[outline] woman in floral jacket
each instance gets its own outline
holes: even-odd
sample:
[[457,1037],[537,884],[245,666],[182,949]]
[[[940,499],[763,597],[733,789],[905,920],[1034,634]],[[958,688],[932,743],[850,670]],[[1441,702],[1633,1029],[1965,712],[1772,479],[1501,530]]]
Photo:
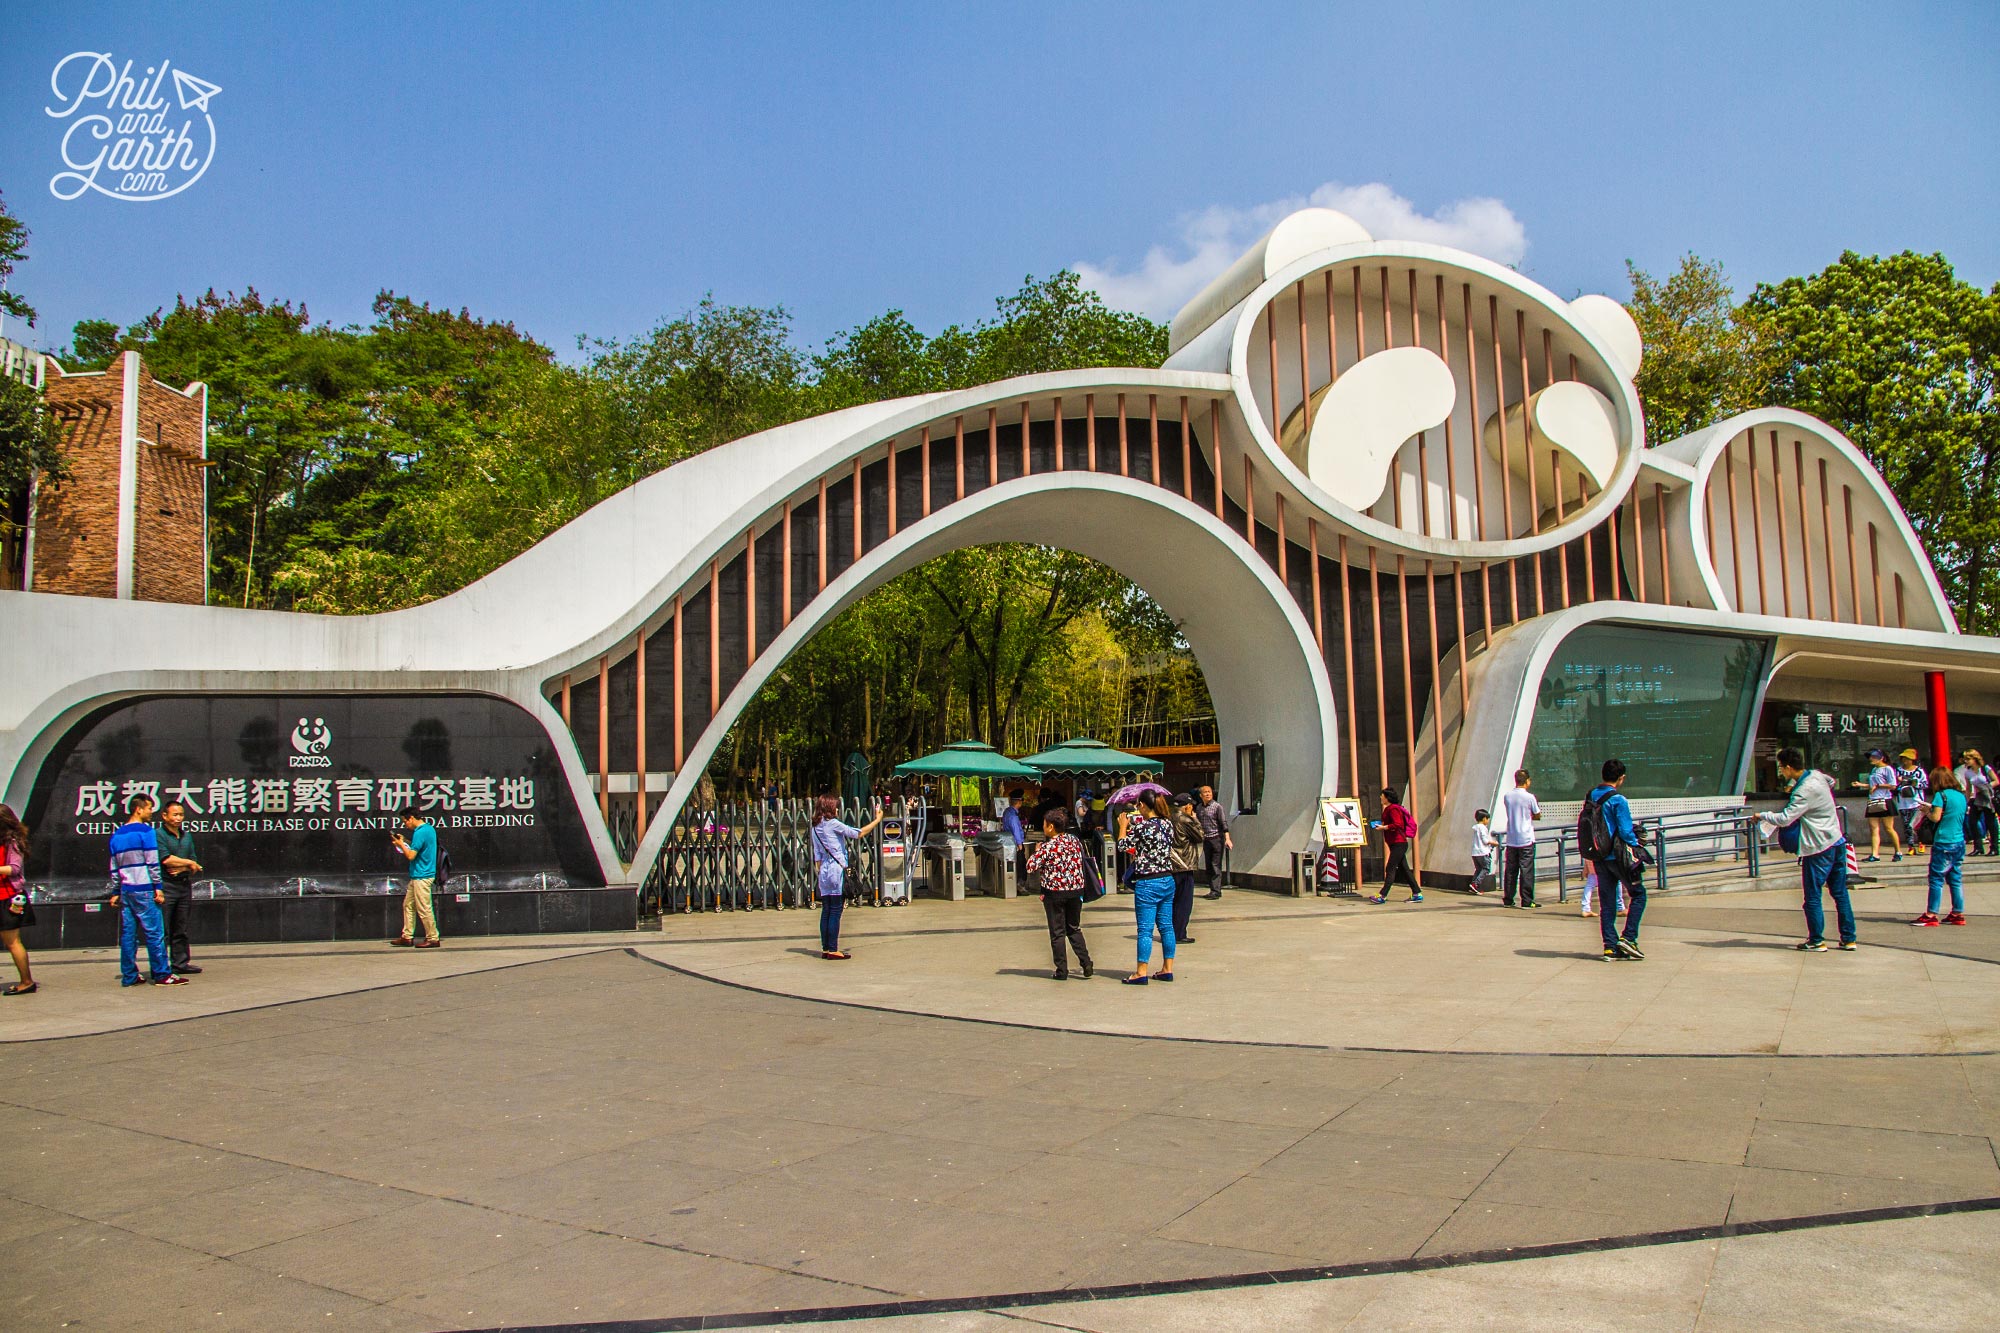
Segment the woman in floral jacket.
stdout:
[[1045,838],[1027,861],[1027,869],[1039,876],[1054,963],[1054,980],[1069,979],[1068,949],[1073,948],[1085,980],[1093,976],[1093,966],[1081,927],[1081,896],[1085,886],[1083,860],[1087,853],[1081,841],[1068,832],[1070,817],[1067,810],[1059,806],[1045,811],[1042,826]]

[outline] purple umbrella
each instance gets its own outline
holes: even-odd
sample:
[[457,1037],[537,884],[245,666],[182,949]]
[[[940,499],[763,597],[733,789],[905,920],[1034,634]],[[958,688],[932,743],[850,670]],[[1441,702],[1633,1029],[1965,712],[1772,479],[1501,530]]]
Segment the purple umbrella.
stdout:
[[1171,798],[1172,794],[1168,789],[1155,782],[1145,781],[1120,787],[1109,799],[1108,804],[1115,805],[1136,803],[1140,797],[1149,793],[1158,793]]

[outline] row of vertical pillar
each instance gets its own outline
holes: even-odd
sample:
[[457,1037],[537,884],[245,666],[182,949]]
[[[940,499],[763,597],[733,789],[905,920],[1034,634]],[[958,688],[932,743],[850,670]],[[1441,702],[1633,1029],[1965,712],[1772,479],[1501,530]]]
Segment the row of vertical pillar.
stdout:
[[[1733,608],[1748,613],[1794,615],[1793,576],[1795,564],[1800,585],[1798,601],[1803,617],[1865,625],[1853,485],[1842,482],[1836,507],[1826,457],[1815,459],[1809,470],[1803,440],[1795,438],[1789,451],[1783,448],[1778,429],[1769,430],[1762,450],[1754,427],[1729,441],[1718,460],[1725,525],[1718,525],[1717,486],[1713,472],[1702,497],[1710,567],[1720,576],[1719,554],[1727,554]],[[1873,519],[1864,521],[1872,621],[1877,628],[1908,627],[1903,575],[1892,571],[1885,591],[1879,528]],[[1771,603],[1765,534],[1767,519],[1763,493],[1767,475],[1771,498],[1769,519],[1779,595],[1775,609]],[[1750,561],[1745,560],[1745,527],[1739,507],[1739,471],[1746,476]],[[1842,615],[1840,599],[1839,552],[1844,549],[1848,614]],[[1824,563],[1808,558],[1813,527],[1817,526]],[[1755,607],[1748,605],[1744,587],[1746,571],[1754,575]],[[1815,526],[1808,478],[1815,475],[1818,506]],[[1824,571],[1823,615],[1814,575]],[[1794,499],[1795,529],[1786,516],[1787,500]],[[1718,551],[1718,526],[1726,535],[1726,545]],[[1840,518],[1840,542],[1836,543],[1835,512]],[[1893,619],[1887,591],[1894,595]]]
[[[707,592],[707,725],[720,711],[722,699],[722,556],[711,557],[704,580],[676,595],[665,622],[633,635],[637,835],[643,839],[650,812],[646,719],[648,686],[645,646],[652,634],[672,632],[673,642],[671,682],[674,771],[685,764],[688,738],[683,693],[685,611],[688,603]],[[778,629],[788,626],[795,617],[796,562],[802,555],[813,563],[808,600],[825,589],[829,573],[832,505],[826,476],[802,502],[791,498],[782,503],[776,520],[783,556]],[[596,744],[591,760],[597,780],[600,817],[610,818],[612,654],[606,653],[595,662]],[[758,656],[757,524],[742,534],[744,671]],[[911,452],[900,440],[891,442],[877,462],[887,464],[883,514],[887,538],[895,536],[908,522],[901,510],[898,470],[902,455]],[[863,500],[866,459],[851,462],[847,564],[859,561],[867,550]],[[921,427],[916,445],[922,476],[919,517],[930,517],[940,479],[935,467],[933,425]],[[1186,500],[1194,497],[1194,453],[1189,396],[1177,396],[1180,428],[1179,491]],[[1162,481],[1160,395],[1147,394],[1144,453],[1152,481]],[[1118,476],[1133,477],[1134,445],[1128,393],[1116,394]],[[966,497],[966,419],[961,415],[952,420],[952,500]],[[1033,402],[1021,401],[1017,478],[1036,475],[1030,436]],[[1000,407],[986,410],[986,485],[998,484]],[[1085,395],[1085,462],[1093,472],[1099,467],[1095,393]],[[1062,398],[1052,400],[1055,468],[1072,470],[1066,449]],[[1211,451],[1202,461],[1213,478],[1220,476],[1219,402],[1210,400]],[[794,517],[797,510],[809,510],[814,531],[812,550],[801,554],[795,540]],[[576,727],[572,703],[575,674],[563,675],[557,694],[564,723]],[[1212,495],[1217,515],[1224,513],[1222,488],[1216,483]]]

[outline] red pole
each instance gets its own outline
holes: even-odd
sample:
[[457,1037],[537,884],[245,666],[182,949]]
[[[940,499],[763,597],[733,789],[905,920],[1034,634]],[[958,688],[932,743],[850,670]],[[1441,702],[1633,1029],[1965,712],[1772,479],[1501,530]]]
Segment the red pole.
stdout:
[[1941,671],[1925,672],[1925,692],[1929,718],[1931,747],[1933,755],[1933,766],[1953,768],[1945,675]]

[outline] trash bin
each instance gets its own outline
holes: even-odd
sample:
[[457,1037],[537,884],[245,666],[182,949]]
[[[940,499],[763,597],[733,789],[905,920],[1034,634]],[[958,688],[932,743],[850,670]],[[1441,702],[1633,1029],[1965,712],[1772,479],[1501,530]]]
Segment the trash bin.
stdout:
[[1011,836],[1003,832],[980,834],[975,842],[978,889],[984,894],[1009,899],[1016,897],[1017,870],[1014,845]]
[[928,888],[931,894],[960,902],[966,897],[965,841],[954,834],[935,833],[926,840],[923,850]]
[[1293,897],[1314,896],[1316,889],[1317,855],[1310,851],[1292,852],[1290,892]]

